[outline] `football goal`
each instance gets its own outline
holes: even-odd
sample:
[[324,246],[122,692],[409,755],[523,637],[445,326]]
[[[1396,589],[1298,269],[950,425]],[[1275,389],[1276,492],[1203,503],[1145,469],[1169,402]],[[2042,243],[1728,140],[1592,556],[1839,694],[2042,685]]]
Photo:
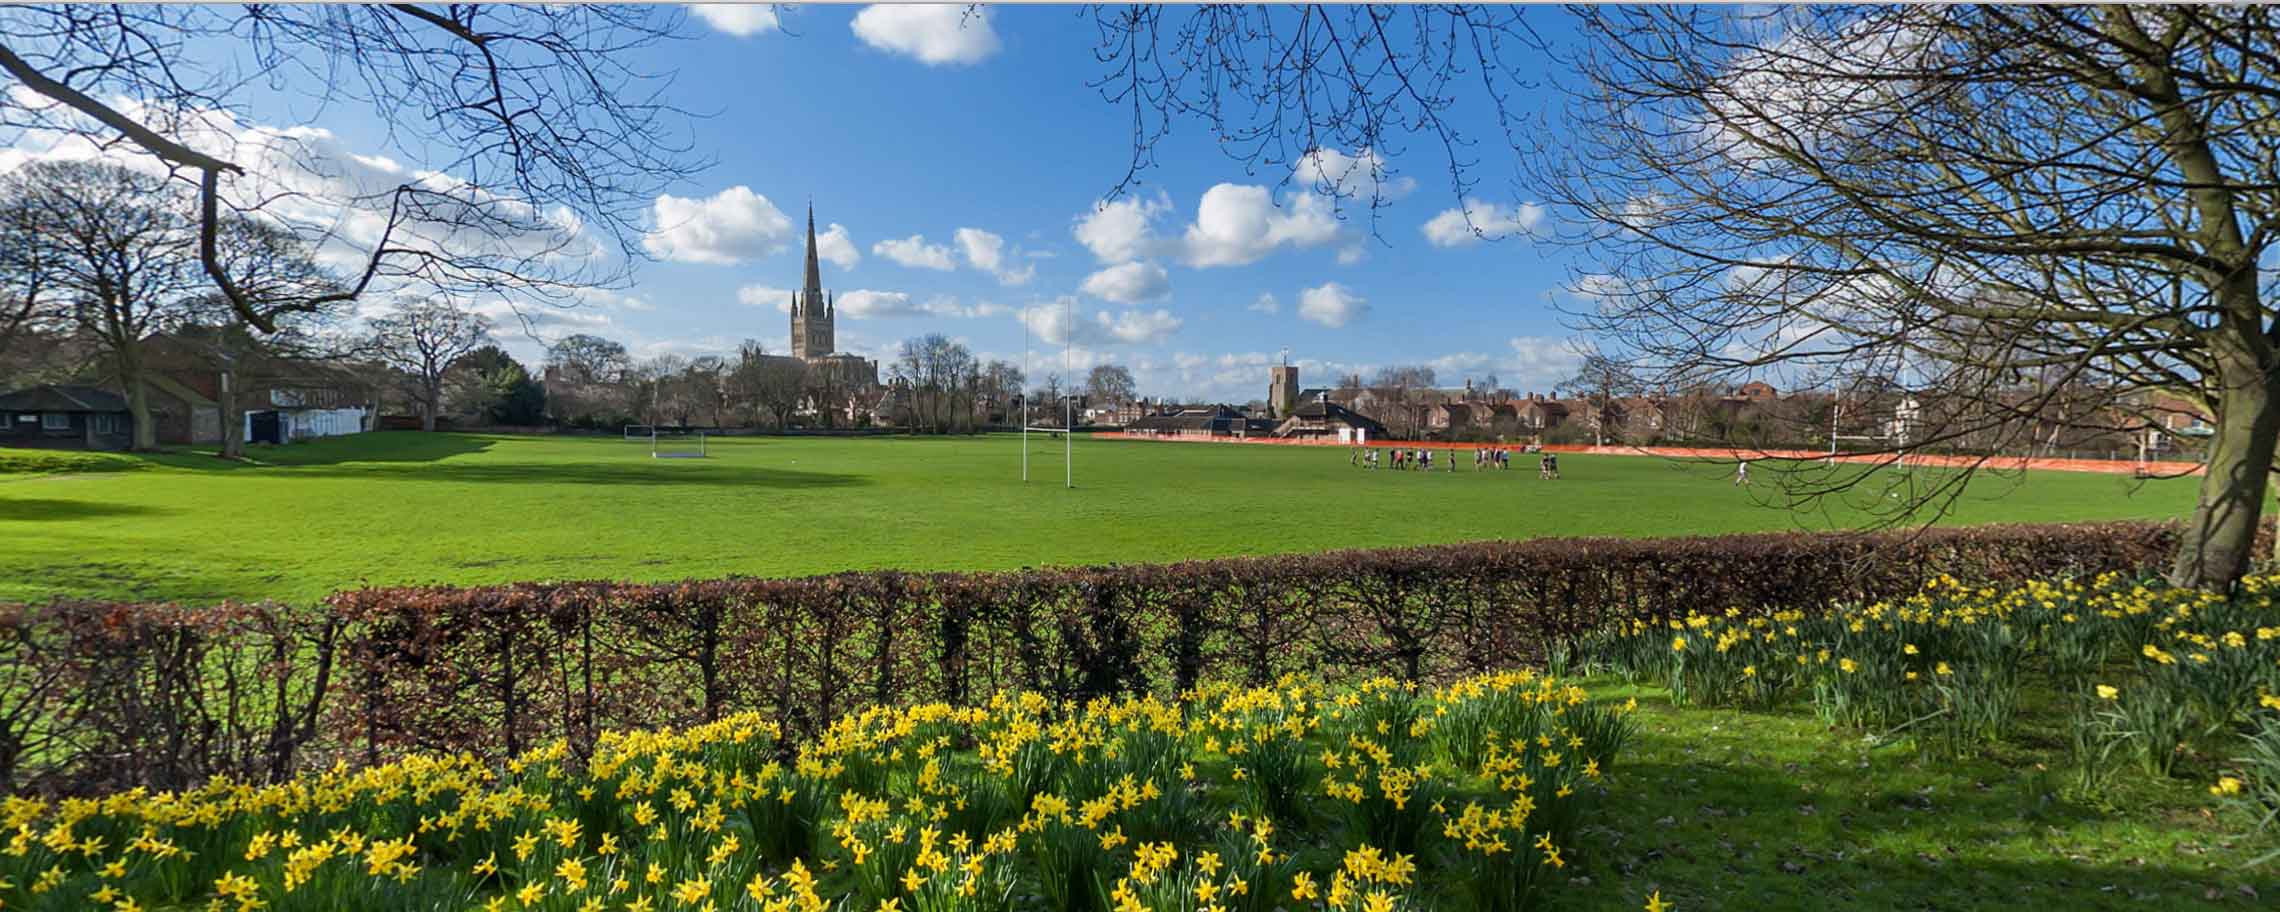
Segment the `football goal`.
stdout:
[[651,428],[650,443],[653,458],[707,458],[707,434],[701,430],[680,430]]

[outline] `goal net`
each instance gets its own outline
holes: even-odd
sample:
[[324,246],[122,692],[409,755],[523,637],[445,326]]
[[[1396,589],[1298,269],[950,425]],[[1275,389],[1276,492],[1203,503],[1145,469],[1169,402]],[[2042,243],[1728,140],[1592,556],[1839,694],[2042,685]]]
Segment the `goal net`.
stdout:
[[650,439],[653,458],[706,458],[707,434],[702,431],[687,431],[652,428]]

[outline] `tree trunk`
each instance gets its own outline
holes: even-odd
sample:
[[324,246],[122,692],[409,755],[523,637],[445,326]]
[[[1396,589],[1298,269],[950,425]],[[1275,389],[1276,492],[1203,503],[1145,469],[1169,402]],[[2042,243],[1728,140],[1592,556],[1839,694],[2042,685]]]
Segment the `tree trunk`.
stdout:
[[421,427],[424,432],[433,432],[437,430],[437,414],[440,408],[441,395],[440,381],[433,381],[424,385],[421,406]]
[[221,374],[218,401],[221,429],[221,458],[234,460],[243,458],[244,438],[244,420],[236,405],[235,375],[225,370]]
[[2269,475],[2280,435],[2280,381],[2250,353],[2235,350],[2217,355],[2218,381],[2223,384],[2214,436],[2210,440],[2207,468],[2193,513],[2183,529],[2170,578],[2172,585],[2218,591],[2229,590],[2249,569]]
[[122,361],[121,377],[127,400],[131,419],[132,431],[131,449],[138,451],[149,451],[157,448],[155,424],[150,411],[147,390],[143,382],[139,365],[130,366]]

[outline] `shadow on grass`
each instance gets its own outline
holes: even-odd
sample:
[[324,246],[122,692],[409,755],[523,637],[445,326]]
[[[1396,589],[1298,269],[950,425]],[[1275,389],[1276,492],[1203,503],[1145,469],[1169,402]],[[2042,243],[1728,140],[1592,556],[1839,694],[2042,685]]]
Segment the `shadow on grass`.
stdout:
[[260,471],[286,467],[356,464],[400,464],[427,463],[484,452],[494,447],[495,439],[458,434],[382,431],[314,439],[282,445],[248,444],[243,460],[226,460],[210,445],[120,456],[143,463],[199,472]]
[[277,475],[281,478],[351,478],[361,480],[501,484],[622,486],[693,486],[786,489],[812,489],[846,487],[873,484],[872,479],[858,475],[763,468],[677,459],[651,462],[547,463],[443,463],[415,466],[305,466]]
[[125,503],[110,503],[64,499],[34,498],[0,498],[0,521],[51,521],[128,516],[154,515],[167,511],[141,504]]

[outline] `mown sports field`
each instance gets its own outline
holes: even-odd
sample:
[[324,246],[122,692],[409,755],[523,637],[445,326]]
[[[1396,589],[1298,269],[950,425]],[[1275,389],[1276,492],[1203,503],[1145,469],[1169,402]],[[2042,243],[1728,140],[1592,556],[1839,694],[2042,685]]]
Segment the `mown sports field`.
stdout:
[[[1731,468],[1642,457],[1562,457],[1562,480],[1538,481],[1532,455],[1505,472],[1474,473],[1466,450],[1454,474],[1355,470],[1344,449],[1077,439],[1075,491],[1062,488],[1061,443],[1033,439],[1030,484],[1017,480],[1021,446],[1016,438],[735,438],[710,440],[708,459],[652,459],[647,441],[398,433],[368,434],[255,451],[253,466],[186,454],[140,457],[0,451],[0,601],[64,596],[147,600],[314,599],[336,589],[364,585],[601,578],[649,581],[734,574],[795,575],[870,568],[1001,569],[1035,565],[1126,562],[1539,536],[1665,536],[1849,526],[1871,521],[1860,495],[1790,510],[1766,465],[1750,489],[1729,485]],[[2138,483],[2124,476],[2052,473],[1977,477],[1945,521],[1967,523],[2175,517],[2191,505],[2193,479]]]

